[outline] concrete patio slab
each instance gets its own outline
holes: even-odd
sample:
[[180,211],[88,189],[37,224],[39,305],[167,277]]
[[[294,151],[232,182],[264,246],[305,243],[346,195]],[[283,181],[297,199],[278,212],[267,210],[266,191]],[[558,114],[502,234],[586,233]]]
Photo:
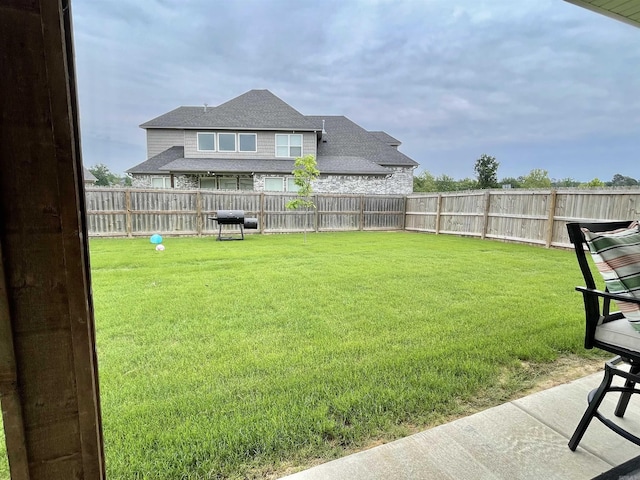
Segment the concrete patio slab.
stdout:
[[[587,393],[599,384],[602,374],[597,373],[478,413],[425,431],[420,433],[287,476],[285,480],[427,480],[528,479],[588,480],[640,454],[640,448],[617,435],[594,420],[576,452],[570,452],[567,443],[585,408]],[[623,422],[640,426],[640,405],[632,402]],[[604,402],[603,411],[612,413],[616,399],[613,395]]]

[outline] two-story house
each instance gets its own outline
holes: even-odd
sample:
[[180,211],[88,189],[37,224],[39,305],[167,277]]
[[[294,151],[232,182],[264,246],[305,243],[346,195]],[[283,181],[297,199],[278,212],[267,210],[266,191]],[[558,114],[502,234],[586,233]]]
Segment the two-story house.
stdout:
[[267,90],[252,90],[218,106],[182,106],[139,126],[147,131],[147,160],[128,170],[134,187],[193,188],[266,191],[296,191],[292,173],[295,158],[310,154],[315,156],[321,176],[313,183],[314,192],[324,193],[410,194],[413,187],[413,171],[419,164],[398,150],[400,142],[384,132],[368,132],[344,116],[305,116]]

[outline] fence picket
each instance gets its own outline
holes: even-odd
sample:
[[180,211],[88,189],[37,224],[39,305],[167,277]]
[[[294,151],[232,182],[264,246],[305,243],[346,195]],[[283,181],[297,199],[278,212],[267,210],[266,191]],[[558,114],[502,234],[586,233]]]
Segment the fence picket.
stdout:
[[[313,228],[318,231],[381,230],[403,230],[471,236],[551,246],[568,247],[569,243],[564,223],[574,220],[631,220],[639,218],[640,188],[596,190],[574,189],[552,190],[493,190],[415,194],[406,196],[378,195],[314,194],[317,208],[313,216]],[[293,193],[271,192],[110,188],[88,187],[86,191],[89,236],[143,236],[159,233],[166,235],[217,235],[217,225],[211,218],[218,209],[244,210],[247,217],[258,217],[260,233],[301,232],[306,228],[306,211],[286,210],[286,202],[296,197]]]

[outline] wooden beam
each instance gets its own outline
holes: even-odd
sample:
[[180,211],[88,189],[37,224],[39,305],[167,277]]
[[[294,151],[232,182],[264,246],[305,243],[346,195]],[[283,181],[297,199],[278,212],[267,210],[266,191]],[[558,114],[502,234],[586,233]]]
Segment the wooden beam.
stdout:
[[[91,295],[82,165],[80,150],[70,11],[68,0],[0,0],[0,124],[0,239],[6,308],[0,308],[0,328],[10,336],[14,352],[16,394],[3,390],[2,403],[5,422],[15,427],[5,431],[12,477],[32,480],[103,479],[105,474],[98,387],[93,310]],[[24,458],[10,454],[24,448]]]

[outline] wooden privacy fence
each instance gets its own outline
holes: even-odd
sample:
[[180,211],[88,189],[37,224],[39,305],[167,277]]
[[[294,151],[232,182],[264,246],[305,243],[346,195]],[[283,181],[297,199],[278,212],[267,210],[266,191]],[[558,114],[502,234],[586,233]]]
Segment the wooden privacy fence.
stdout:
[[562,247],[569,247],[565,224],[570,221],[639,219],[640,190],[595,190],[575,189],[553,190],[488,190],[460,192],[417,194],[407,196],[318,194],[313,196],[317,209],[306,212],[286,209],[286,202],[296,198],[295,194],[272,192],[95,188],[86,188],[86,205],[90,236],[145,236],[157,233],[168,235],[212,235],[217,233],[217,223],[209,219],[220,209],[244,210],[246,216],[258,218],[259,233],[281,233],[309,231],[402,230],[471,236]]
[[[232,191],[187,190],[86,188],[86,202],[89,236],[145,236],[157,233],[172,235],[211,235],[218,232],[218,224],[210,219],[219,209],[245,210],[245,217],[257,217],[260,233],[283,233],[309,231],[382,230],[398,230],[404,228],[405,208],[405,196],[353,195],[316,194],[312,197],[317,208],[309,211],[288,210],[285,203],[297,197],[295,193]],[[237,229],[237,226],[225,226],[223,231]]]
[[639,218],[640,190],[591,190],[577,189],[555,190],[515,190],[505,189],[464,192],[412,195],[407,198],[405,228],[407,230],[481,237],[559,247],[570,247],[565,224],[572,221],[630,220]]

